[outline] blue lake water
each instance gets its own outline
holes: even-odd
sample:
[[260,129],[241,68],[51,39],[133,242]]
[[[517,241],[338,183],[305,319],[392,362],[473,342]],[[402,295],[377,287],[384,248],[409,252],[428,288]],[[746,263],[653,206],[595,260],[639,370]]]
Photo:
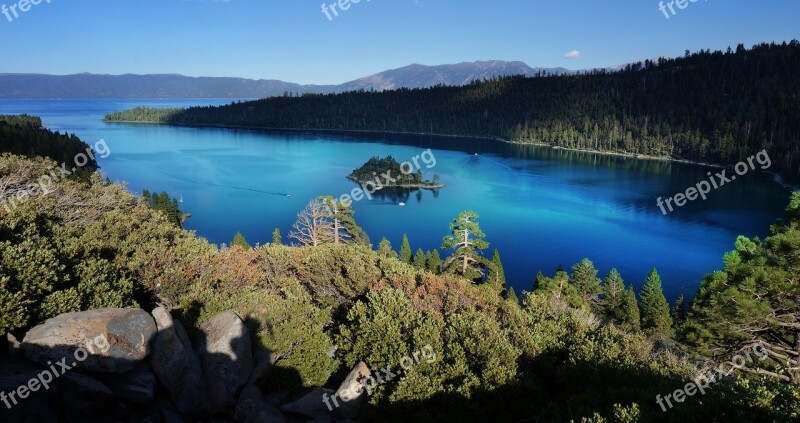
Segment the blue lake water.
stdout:
[[732,249],[737,235],[764,236],[770,223],[781,216],[790,192],[774,183],[770,175],[752,172],[712,192],[706,201],[696,200],[664,217],[656,205],[656,197],[669,197],[705,179],[710,168],[692,165],[633,159],[473,139],[382,134],[347,134],[261,131],[112,124],[102,123],[103,114],[140,105],[163,107],[227,103],[231,100],[0,100],[0,114],[30,114],[40,116],[49,129],[74,133],[90,144],[104,138],[112,154],[99,161],[102,170],[112,181],[126,182],[132,192],[164,190],[183,199],[182,208],[193,215],[185,226],[216,244],[229,243],[236,231],[241,231],[251,244],[269,242],[273,228],[280,227],[285,239],[297,214],[311,198],[325,194],[340,196],[357,186],[345,176],[373,156],[391,155],[403,162],[431,147],[437,163],[431,170],[420,160],[427,179],[437,172],[447,187],[437,192],[421,191],[402,198],[385,196],[353,203],[357,221],[366,230],[375,245],[385,235],[398,250],[403,233],[408,233],[413,250],[438,248],[451,220],[462,210],[476,210],[491,249],[499,248],[509,283],[518,291],[529,290],[538,270],[551,276],[560,264],[566,269],[586,256],[593,260],[603,276],[614,266],[639,289],[650,268],[657,267],[670,300],[682,292],[692,297],[704,275],[721,267],[722,254]]

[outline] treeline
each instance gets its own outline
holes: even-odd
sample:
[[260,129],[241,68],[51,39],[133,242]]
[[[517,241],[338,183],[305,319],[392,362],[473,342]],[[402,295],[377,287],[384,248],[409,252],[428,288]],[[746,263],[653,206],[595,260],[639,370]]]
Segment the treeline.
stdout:
[[735,50],[687,52],[684,57],[631,64],[617,72],[597,71],[576,75],[508,77],[478,82],[462,87],[439,87],[378,92],[353,92],[326,95],[308,94],[301,97],[278,97],[218,107],[196,107],[184,110],[158,110],[141,108],[108,115],[106,121],[148,122],[194,125],[214,125],[271,128],[390,131],[488,137],[571,148],[657,156],[730,165],[765,148],[773,158],[778,170],[788,180],[800,181],[800,149],[796,137],[800,130],[800,80],[796,71],[800,66],[800,43],[795,40],[789,43],[757,45],[748,50],[741,44]]
[[82,153],[86,156],[88,161],[86,165],[81,167],[81,171],[91,173],[97,170],[97,164],[94,158],[87,153],[88,145],[73,134],[69,135],[51,131],[42,127],[42,122],[40,118],[26,115],[11,116],[7,115],[0,115],[0,153],[9,153],[31,158],[39,156],[51,158],[58,163],[65,163],[71,167],[77,155]]
[[143,197],[151,209],[157,210],[163,212],[171,222],[180,228],[188,215],[182,212],[179,207],[179,203],[177,199],[169,196],[169,194],[163,191],[159,194],[155,192],[150,192],[147,190],[143,190]]

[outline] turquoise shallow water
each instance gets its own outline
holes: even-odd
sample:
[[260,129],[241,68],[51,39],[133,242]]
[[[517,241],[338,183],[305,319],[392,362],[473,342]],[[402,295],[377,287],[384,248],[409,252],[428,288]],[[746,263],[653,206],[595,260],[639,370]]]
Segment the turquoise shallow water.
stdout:
[[228,243],[238,229],[252,243],[270,241],[273,228],[279,227],[286,237],[299,210],[309,199],[322,194],[341,196],[357,186],[344,176],[373,156],[392,155],[399,160],[408,160],[431,147],[437,164],[430,169],[420,161],[427,178],[437,172],[447,187],[437,192],[421,191],[406,196],[384,195],[354,203],[356,218],[375,244],[385,235],[397,249],[404,232],[409,235],[413,250],[438,248],[452,218],[464,209],[476,210],[491,247],[500,249],[509,283],[518,291],[529,290],[538,270],[550,276],[560,264],[566,269],[585,256],[592,259],[603,275],[616,266],[626,280],[640,287],[648,271],[657,266],[670,299],[682,292],[693,296],[704,274],[720,268],[723,253],[732,249],[736,235],[765,236],[768,225],[780,216],[790,192],[774,183],[770,175],[752,172],[711,193],[707,201],[695,201],[665,217],[656,205],[655,198],[671,196],[707,178],[708,167],[632,159],[463,138],[369,134],[348,135],[327,133],[283,132],[109,124],[101,122],[103,114],[139,105],[166,107],[196,104],[223,104],[231,100],[1,100],[0,114],[28,113],[41,116],[50,129],[75,133],[90,144],[103,137],[112,153],[100,162],[101,170],[115,181],[125,181],[131,191],[164,190],[184,200],[182,207],[193,215],[185,226],[215,243]]

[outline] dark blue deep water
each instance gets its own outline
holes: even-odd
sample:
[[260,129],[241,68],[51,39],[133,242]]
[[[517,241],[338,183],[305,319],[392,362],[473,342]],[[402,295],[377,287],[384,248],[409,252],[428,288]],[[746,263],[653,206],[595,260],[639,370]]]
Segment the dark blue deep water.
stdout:
[[[695,201],[665,217],[656,206],[656,198],[674,195],[704,179],[711,168],[649,160],[639,160],[474,139],[378,134],[345,134],[261,131],[106,124],[101,121],[103,114],[140,105],[160,107],[226,103],[231,100],[51,100],[1,101],[0,114],[26,113],[40,116],[50,129],[74,133],[90,144],[104,138],[112,154],[100,160],[101,170],[113,181],[126,182],[132,192],[164,190],[183,199],[182,207],[192,214],[185,227],[214,243],[228,243],[238,230],[253,244],[269,242],[275,226],[284,233],[284,241],[297,214],[309,199],[322,194],[340,196],[356,186],[344,176],[373,156],[392,155],[401,162],[432,148],[437,164],[431,169],[419,161],[428,178],[437,172],[447,187],[438,192],[422,191],[403,197],[379,197],[354,203],[358,223],[365,228],[375,245],[385,235],[397,250],[403,234],[408,233],[413,250],[438,248],[451,220],[462,210],[475,210],[492,249],[499,248],[509,282],[517,291],[530,290],[537,271],[552,275],[560,264],[566,269],[584,257],[592,258],[603,276],[615,266],[627,281],[639,288],[650,268],[657,267],[670,300],[682,292],[692,297],[704,275],[721,267],[722,254],[732,249],[737,235],[764,236],[770,223],[781,216],[790,192],[774,183],[770,175],[752,172],[711,193],[707,201]],[[396,204],[405,199],[405,208]]]

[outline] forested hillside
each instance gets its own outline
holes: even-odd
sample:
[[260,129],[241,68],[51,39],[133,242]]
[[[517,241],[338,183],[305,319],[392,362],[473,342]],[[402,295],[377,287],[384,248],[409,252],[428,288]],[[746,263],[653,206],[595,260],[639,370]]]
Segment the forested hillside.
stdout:
[[87,163],[81,169],[91,174],[97,169],[96,159],[90,154],[86,150],[91,151],[89,145],[80,140],[77,136],[57,133],[43,128],[41,118],[24,115],[14,116],[0,115],[0,152],[4,152],[29,157],[41,156],[50,158],[60,164],[65,163],[71,167],[76,155],[83,153],[87,159]]
[[351,92],[339,94],[273,98],[218,107],[199,107],[181,110],[136,109],[108,115],[106,121],[278,128],[387,131],[477,136],[564,147],[631,154],[639,154],[729,165],[765,148],[776,164],[776,170],[793,183],[800,180],[800,144],[797,139],[800,129],[800,43],[795,40],[790,43],[757,45],[748,50],[742,45],[727,51],[703,51],[677,58],[633,64],[618,72],[598,71],[586,74],[574,75],[499,78],[464,86],[378,92]]
[[[165,213],[151,209],[146,201],[96,175],[87,181],[60,179],[50,192],[0,214],[0,332],[21,333],[48,318],[61,313],[105,307],[142,307],[149,311],[157,304],[164,304],[193,329],[220,311],[233,310],[247,322],[254,339],[276,355],[268,383],[259,387],[270,398],[285,398],[314,386],[325,386],[360,360],[377,371],[429,345],[436,357],[379,385],[358,417],[360,421],[574,421],[597,422],[791,421],[799,419],[800,289],[797,278],[800,253],[800,193],[792,195],[785,218],[774,225],[767,240],[739,238],[735,251],[725,256],[725,269],[708,276],[687,314],[685,303],[669,308],[655,268],[638,295],[616,270],[601,279],[588,259],[550,277],[538,274],[534,290],[517,295],[504,289],[499,254],[490,261],[479,254],[480,239],[493,237],[480,231],[476,212],[464,212],[453,220],[441,248],[451,257],[433,266],[421,252],[413,258],[406,241],[398,254],[385,239],[374,252],[357,238],[338,235],[358,231],[352,210],[338,203],[325,211],[315,199],[299,215],[292,238],[305,246],[283,245],[278,231],[271,244],[249,249],[246,242],[222,248],[176,226]],[[56,164],[50,159],[0,155],[0,188],[13,190],[26,186]],[[661,407],[658,402],[710,370],[691,366],[702,361],[729,368],[729,375],[709,383],[712,387]],[[725,362],[749,350],[759,344],[766,351],[763,361],[751,360],[734,369]],[[469,245],[458,245],[463,230],[473,234]],[[483,281],[470,275],[488,267],[490,276]],[[92,415],[95,422],[115,417]]]

